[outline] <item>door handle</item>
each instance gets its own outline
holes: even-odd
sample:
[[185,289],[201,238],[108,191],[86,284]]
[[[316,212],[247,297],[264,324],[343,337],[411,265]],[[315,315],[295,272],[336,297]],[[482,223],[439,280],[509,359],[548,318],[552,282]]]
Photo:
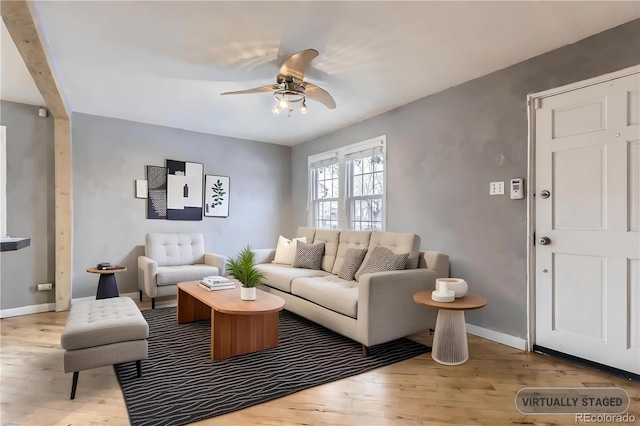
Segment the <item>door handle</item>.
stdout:
[[551,241],[549,237],[543,236],[545,237],[541,237],[538,239],[538,243],[541,245],[549,245]]
[[545,199],[549,198],[550,194],[551,193],[547,190],[542,190],[540,193],[541,198]]

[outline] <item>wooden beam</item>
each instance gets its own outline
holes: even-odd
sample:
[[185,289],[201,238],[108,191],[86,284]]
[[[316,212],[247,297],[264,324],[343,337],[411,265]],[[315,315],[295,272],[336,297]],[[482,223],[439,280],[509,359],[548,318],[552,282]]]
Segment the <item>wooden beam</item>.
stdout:
[[24,0],[0,1],[0,13],[9,33],[35,82],[54,120],[55,201],[55,277],[56,311],[69,310],[71,305],[72,243],[73,222],[72,199],[72,168],[71,113],[59,87],[38,30],[38,24],[29,2]]
[[0,1],[0,12],[10,35],[14,42],[37,86],[49,110],[54,118],[60,118],[70,120],[70,110],[62,95],[49,62],[38,32],[37,23],[33,16],[28,2],[23,0],[15,1]]
[[54,151],[55,173],[55,275],[56,311],[68,310],[71,306],[71,293],[72,263],[73,255],[72,246],[73,224],[72,193],[72,154],[71,121],[55,117],[54,122]]

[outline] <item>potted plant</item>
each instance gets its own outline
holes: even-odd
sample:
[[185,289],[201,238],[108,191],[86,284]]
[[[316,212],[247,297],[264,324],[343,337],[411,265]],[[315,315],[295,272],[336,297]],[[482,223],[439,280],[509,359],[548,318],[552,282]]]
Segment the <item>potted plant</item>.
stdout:
[[235,257],[230,258],[227,262],[227,268],[230,275],[231,275],[240,281],[242,285],[241,290],[241,300],[255,300],[256,296],[256,287],[261,284],[264,277],[264,274],[255,267],[255,257],[249,246],[247,246]]

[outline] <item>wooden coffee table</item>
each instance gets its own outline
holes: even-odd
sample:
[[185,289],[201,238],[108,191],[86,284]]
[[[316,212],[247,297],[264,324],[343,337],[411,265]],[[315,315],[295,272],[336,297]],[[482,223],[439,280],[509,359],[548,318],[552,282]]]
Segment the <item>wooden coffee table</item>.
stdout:
[[178,283],[177,311],[177,320],[179,324],[195,321],[211,319],[211,359],[222,359],[278,346],[279,311],[283,309],[285,302],[282,298],[260,290],[256,291],[256,300],[250,301],[240,300],[240,284],[236,284],[236,288],[224,290],[208,291],[198,286],[199,281]]

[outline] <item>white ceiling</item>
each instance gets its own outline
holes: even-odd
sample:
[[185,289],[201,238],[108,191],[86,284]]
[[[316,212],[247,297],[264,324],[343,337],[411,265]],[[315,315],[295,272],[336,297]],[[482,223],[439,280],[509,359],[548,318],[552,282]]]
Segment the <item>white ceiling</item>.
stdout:
[[[522,2],[311,2],[223,2],[89,1],[73,2],[48,1],[36,3],[37,14],[62,89],[72,111],[286,145],[298,144],[447,88],[500,69],[640,17],[640,2]],[[271,114],[274,101],[270,93],[224,96],[219,93],[273,84],[282,58],[309,47],[320,51],[305,79],[328,90],[338,105],[333,111],[314,101],[308,101],[309,112],[304,116],[295,110],[291,116]],[[14,49],[6,48],[6,28],[2,28],[2,99],[43,105]]]

